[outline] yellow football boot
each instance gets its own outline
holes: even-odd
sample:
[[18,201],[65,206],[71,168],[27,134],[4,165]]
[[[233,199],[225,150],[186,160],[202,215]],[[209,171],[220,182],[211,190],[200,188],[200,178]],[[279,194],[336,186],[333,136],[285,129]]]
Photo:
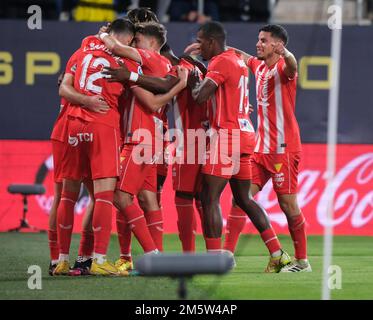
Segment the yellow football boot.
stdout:
[[291,263],[291,258],[288,254],[288,253],[282,250],[282,254],[280,256],[276,257],[270,257],[268,264],[265,270],[265,273],[277,273],[285,266]]
[[[118,276],[122,275],[124,276],[127,275],[123,273],[118,270],[115,266],[115,265],[110,262],[106,260],[102,263],[98,263],[97,259],[93,259],[92,264],[90,270],[90,274],[92,275],[111,276]],[[128,271],[127,274],[128,276]]]
[[122,259],[124,258],[119,258],[115,263],[115,267],[120,271],[129,271],[133,270],[133,264],[132,260]]
[[59,261],[53,272],[53,275],[68,275],[70,270],[69,262],[67,261]]

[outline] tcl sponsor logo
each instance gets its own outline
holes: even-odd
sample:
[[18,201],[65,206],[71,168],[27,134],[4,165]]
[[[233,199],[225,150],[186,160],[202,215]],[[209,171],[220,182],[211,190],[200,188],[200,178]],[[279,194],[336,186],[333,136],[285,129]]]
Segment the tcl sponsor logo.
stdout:
[[71,136],[69,135],[68,139],[68,143],[72,146],[74,147],[78,145],[79,142],[92,142],[93,140],[93,133],[77,133],[76,136]]

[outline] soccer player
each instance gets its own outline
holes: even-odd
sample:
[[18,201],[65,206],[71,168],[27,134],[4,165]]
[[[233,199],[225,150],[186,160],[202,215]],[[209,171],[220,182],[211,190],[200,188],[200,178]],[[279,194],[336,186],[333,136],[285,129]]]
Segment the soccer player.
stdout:
[[[82,44],[81,53],[77,61],[77,68],[74,80],[74,88],[84,95],[101,95],[110,107],[107,111],[93,112],[84,108],[70,108],[68,115],[68,146],[64,155],[63,164],[64,181],[60,205],[58,209],[58,236],[60,244],[60,251],[59,262],[55,270],[55,274],[67,274],[69,267],[69,251],[73,221],[73,212],[80,188],[80,182],[84,179],[89,178],[93,180],[95,202],[92,226],[94,233],[94,247],[93,260],[90,270],[90,274],[111,275],[127,275],[128,273],[119,272],[116,267],[106,259],[106,253],[110,238],[111,226],[111,215],[114,192],[119,174],[119,155],[120,141],[118,99],[124,89],[121,84],[108,84],[103,78],[101,71],[104,66],[118,66],[117,62],[120,58],[112,54],[98,37],[92,36],[84,39]],[[134,34],[134,25],[127,20],[118,19],[111,24],[109,33],[114,37],[125,44],[132,42]],[[126,61],[129,67],[137,71],[137,64]]]
[[[204,150],[198,150],[198,141],[187,141],[187,129],[200,130],[205,130],[204,125],[207,119],[206,108],[206,104],[197,105],[191,95],[190,88],[185,88],[174,98],[171,108],[175,124],[176,134],[182,134],[173,145],[177,149],[179,160],[173,164],[172,169],[173,187],[175,191],[175,202],[178,215],[178,223],[179,237],[182,243],[183,252],[195,252],[195,236],[197,223],[193,205],[193,200],[202,217],[202,207],[198,195],[199,191],[200,179],[199,180],[201,166],[198,161],[198,155],[204,155]],[[191,71],[195,68],[195,64],[194,60],[188,57],[177,58],[168,44],[165,44],[160,51],[173,65],[172,69],[165,78],[154,77],[145,75],[139,75],[137,82],[140,86],[154,93],[167,93],[178,81],[176,72],[177,66],[182,66]],[[124,67],[108,70],[104,73],[110,75],[114,80],[123,82],[129,79],[131,73]],[[193,148],[195,153],[194,163],[188,163],[187,155],[190,148]]]
[[[166,29],[161,25],[154,22],[150,22],[137,25],[134,41],[134,47],[124,45],[109,36],[104,37],[103,40],[108,47],[115,53],[120,56],[128,58],[140,63],[144,74],[148,74],[163,77],[170,71],[171,67],[169,60],[160,55],[159,51],[166,41]],[[157,197],[157,189],[155,192],[145,185],[145,189],[138,193],[138,198],[140,205],[144,212],[151,233],[158,250],[163,251],[163,215]],[[163,137],[163,132],[164,108],[153,113],[153,120],[156,124],[157,132],[158,137]],[[127,248],[121,247],[121,254],[124,260],[130,255],[128,245]],[[155,144],[164,143],[158,139]],[[101,28],[100,33],[106,29]]]
[[[294,56],[286,47],[288,40],[288,33],[281,25],[267,25],[260,29],[256,46],[257,56],[255,57],[238,50],[247,65],[255,76],[258,113],[258,127],[255,151],[252,162],[253,170],[253,182],[250,191],[253,196],[261,190],[268,181],[272,179],[273,188],[276,193],[280,207],[287,217],[289,230],[293,241],[295,252],[295,260],[287,266],[281,269],[281,272],[311,272],[312,268],[307,258],[307,240],[305,226],[305,219],[297,203],[297,185],[298,169],[301,158],[301,142],[298,124],[295,115],[295,107],[297,72],[297,62]],[[240,214],[240,210],[236,210],[236,214]]]
[[204,218],[203,218],[206,247],[208,251],[221,251],[222,218],[219,200],[222,192],[229,181],[234,198],[239,207],[245,211],[259,232],[270,253],[270,259],[265,272],[277,272],[291,261],[287,253],[283,251],[266,213],[252,198],[249,193],[251,181],[250,155],[253,151],[255,135],[254,130],[248,115],[248,94],[247,90],[248,72],[247,67],[244,62],[233,49],[226,49],[226,34],[222,24],[215,22],[209,22],[201,26],[197,34],[197,41],[200,45],[200,53],[205,60],[210,60],[206,76],[201,83],[196,76],[189,80],[193,88],[193,95],[197,103],[202,103],[209,100],[209,108],[211,131],[208,155],[209,159],[202,168],[203,177],[202,200]]
[[[49,224],[48,237],[51,261],[49,267],[49,274],[53,275],[54,270],[57,265],[59,256],[59,245],[58,245],[56,220],[57,214],[57,209],[60,202],[62,189],[62,159],[66,144],[67,116],[68,102],[62,97],[61,102],[60,112],[54,124],[51,136],[54,171],[54,197],[49,217]],[[94,205],[93,194],[89,192],[90,197],[90,201],[83,219],[82,232],[82,236],[79,248],[79,255],[81,258],[89,256],[92,250],[93,240],[93,234],[91,224],[91,219]],[[74,76],[76,67],[75,64],[80,51],[78,49],[70,58],[67,63],[64,73],[59,76],[58,83],[59,88],[65,74]],[[82,106],[95,111],[101,108],[108,108],[106,103],[95,96],[87,96],[84,101],[86,105]],[[75,267],[85,269],[85,263],[76,263]]]

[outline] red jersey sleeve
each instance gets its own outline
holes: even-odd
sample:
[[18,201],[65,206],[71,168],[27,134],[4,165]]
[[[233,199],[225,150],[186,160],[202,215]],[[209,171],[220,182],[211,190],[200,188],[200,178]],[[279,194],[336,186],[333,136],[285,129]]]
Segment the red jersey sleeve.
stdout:
[[212,60],[209,65],[207,71],[206,77],[204,78],[208,78],[214,82],[217,86],[221,85],[226,80],[229,73],[229,71],[226,66],[227,65],[224,60],[224,59],[217,58],[213,60]]
[[[142,69],[139,63],[135,61],[128,59],[124,59],[123,61],[128,70],[131,72],[137,73],[141,75],[142,73],[143,75]],[[137,86],[135,82],[129,81],[129,85],[130,87],[134,87]]]
[[76,63],[79,57],[80,49],[77,49],[69,59],[66,65],[65,69],[65,73],[74,75],[76,70]]
[[252,56],[248,59],[247,64],[248,68],[250,69],[253,74],[255,74],[257,69],[261,63],[261,61],[255,57],[253,56]]
[[151,55],[148,50],[138,49],[137,50],[141,57],[141,65],[147,65],[151,64],[150,58],[151,60]]
[[170,71],[169,71],[167,75],[174,77],[178,77],[177,70],[177,66],[179,65],[176,65],[172,66],[172,67]]
[[285,60],[282,58],[281,58],[278,63],[277,67],[280,78],[282,83],[287,83],[287,82],[295,80],[297,78],[298,74],[296,71],[296,73],[293,77],[289,77],[285,74],[284,70],[286,65],[285,64]]

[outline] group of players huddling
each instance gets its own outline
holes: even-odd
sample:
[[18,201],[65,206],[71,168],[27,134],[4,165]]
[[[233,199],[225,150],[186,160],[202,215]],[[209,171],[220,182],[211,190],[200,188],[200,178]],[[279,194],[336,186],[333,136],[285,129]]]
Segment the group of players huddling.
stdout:
[[[304,217],[297,204],[297,178],[301,149],[299,129],[295,116],[295,104],[297,65],[294,55],[285,48],[288,38],[286,30],[278,25],[267,25],[259,30],[256,57],[226,45],[226,32],[219,22],[209,22],[199,27],[195,42],[187,47],[182,57],[175,56],[166,41],[166,31],[153,12],[145,8],[131,10],[124,19],[118,19],[100,29],[98,34],[86,37],[67,63],[64,75],[60,82],[61,110],[51,135],[55,173],[55,196],[50,216],[48,234],[51,259],[49,270],[51,275],[111,275],[126,276],[133,273],[131,250],[131,237],[133,233],[146,254],[158,254],[163,251],[163,210],[160,202],[162,187],[166,178],[170,159],[179,159],[172,162],[172,175],[178,219],[177,224],[183,252],[194,252],[197,221],[194,204],[198,211],[208,252],[227,252],[233,256],[239,236],[249,216],[271,255],[265,272],[312,272],[307,256],[307,244]],[[271,177],[279,204],[286,215],[296,255],[293,261],[283,249],[265,211],[253,198]],[[91,200],[84,217],[78,256],[73,267],[69,266],[69,253],[74,220],[74,208],[83,182],[87,189]],[[222,247],[222,219],[219,200],[228,181],[233,195],[233,201],[226,228],[225,240]],[[116,219],[120,253],[119,258],[114,264],[107,260],[106,255],[110,239],[113,205],[116,210]],[[251,111],[248,100],[249,68],[255,76],[258,114],[258,126],[256,135],[249,116]],[[200,55],[208,64],[207,68],[195,58]]]

